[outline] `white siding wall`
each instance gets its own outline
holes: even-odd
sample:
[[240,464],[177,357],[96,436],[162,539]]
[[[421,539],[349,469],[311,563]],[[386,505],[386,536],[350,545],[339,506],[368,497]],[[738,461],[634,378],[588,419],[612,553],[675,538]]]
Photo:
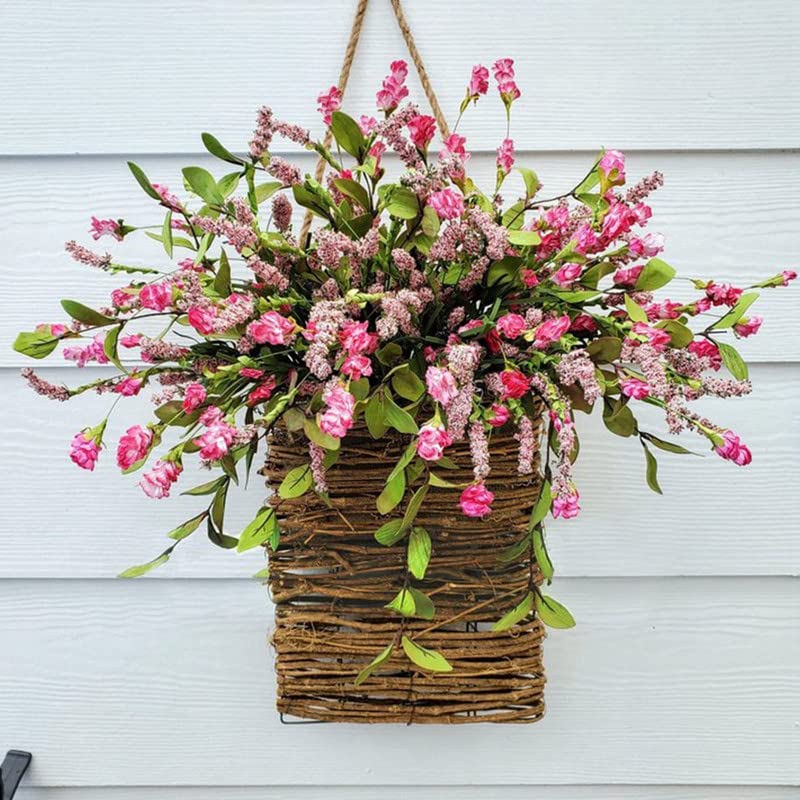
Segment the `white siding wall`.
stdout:
[[[575,613],[580,625],[547,639],[548,716],[535,726],[400,727],[280,726],[273,711],[273,676],[266,641],[272,613],[263,589],[247,577],[260,567],[258,555],[225,555],[200,538],[186,543],[171,564],[139,583],[114,581],[116,572],[157,552],[162,536],[191,504],[186,499],[144,505],[137,490],[105,464],[94,476],[73,469],[64,455],[70,433],[97,418],[105,403],[94,397],[57,407],[31,395],[16,377],[22,360],[7,347],[0,348],[0,391],[5,429],[0,450],[4,529],[0,537],[0,752],[16,746],[35,753],[22,800],[275,800],[537,798],[544,800],[788,799],[800,781],[800,641],[798,451],[800,447],[800,346],[797,290],[765,296],[765,331],[742,348],[753,365],[754,397],[707,406],[730,422],[752,446],[755,461],[746,472],[714,459],[662,459],[663,499],[647,492],[634,446],[608,437],[589,419],[580,468],[585,517],[551,529],[559,595]],[[631,175],[663,169],[668,185],[653,198],[659,229],[668,235],[667,258],[686,275],[730,276],[741,282],[798,262],[800,150],[800,10],[791,0],[647,3],[625,0],[501,4],[475,0],[405,0],[406,11],[445,109],[456,108],[471,63],[514,55],[524,96],[513,112],[519,156],[553,189],[570,187],[601,144],[628,150]],[[354,2],[238,0],[213,5],[185,0],[36,2],[0,8],[0,342],[34,322],[55,320],[62,295],[100,300],[115,281],[73,265],[62,251],[64,240],[81,235],[91,214],[143,219],[146,200],[127,174],[123,161],[134,156],[154,179],[178,186],[181,165],[203,162],[198,132],[211,129],[233,150],[246,143],[256,106],[268,101],[282,117],[315,126],[315,94],[335,80]],[[390,58],[406,56],[386,0],[372,0],[345,108],[365,110]],[[495,97],[465,122],[478,177],[493,173],[492,150],[503,133]],[[231,525],[244,521],[264,494],[257,485],[242,500]],[[68,364],[44,368],[54,381],[79,377]],[[137,416],[135,399],[115,419],[120,430]],[[132,260],[147,253],[135,243],[124,251]]]

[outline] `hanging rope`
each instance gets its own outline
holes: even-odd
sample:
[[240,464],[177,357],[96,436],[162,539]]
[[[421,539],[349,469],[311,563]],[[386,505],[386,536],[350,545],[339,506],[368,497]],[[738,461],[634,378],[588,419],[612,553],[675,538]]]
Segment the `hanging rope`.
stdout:
[[[429,104],[443,139],[449,135],[449,128],[440,106],[401,6],[400,0],[390,0],[396,19]],[[355,14],[337,85],[343,97],[346,89],[359,40],[367,7],[369,0],[359,0]],[[307,211],[303,221],[299,238],[301,245],[305,242],[309,232],[313,216],[311,211]],[[314,177],[318,183],[322,181],[327,162],[321,156],[317,163]],[[323,143],[326,150],[330,149],[332,142],[332,132],[328,128]]]

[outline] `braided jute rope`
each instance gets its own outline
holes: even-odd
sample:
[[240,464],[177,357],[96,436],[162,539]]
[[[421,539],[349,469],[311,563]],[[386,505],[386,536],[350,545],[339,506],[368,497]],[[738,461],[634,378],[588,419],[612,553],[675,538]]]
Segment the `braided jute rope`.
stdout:
[[[361,422],[344,438],[338,463],[328,470],[330,505],[311,492],[292,500],[274,500],[282,538],[278,550],[269,554],[269,587],[276,606],[274,645],[278,711],[306,719],[368,723],[396,722],[409,723],[535,722],[544,713],[543,625],[529,616],[504,632],[491,631],[491,625],[518,603],[541,577],[529,548],[513,548],[527,537],[528,516],[541,488],[538,453],[533,475],[517,474],[518,445],[511,432],[495,431],[490,438],[491,486],[496,495],[490,517],[470,520],[460,513],[457,490],[431,487],[415,521],[430,533],[433,551],[424,581],[409,581],[426,593],[436,605],[433,620],[402,618],[384,607],[407,583],[405,540],[387,548],[375,541],[374,532],[388,519],[379,515],[374,504],[387,476],[407,446],[407,438],[391,434],[376,442]],[[291,434],[282,427],[274,432],[264,473],[273,490],[290,470],[308,461],[303,434]],[[415,668],[399,644],[400,634],[444,655],[454,671],[435,674]],[[472,480],[469,442],[458,442],[447,449],[458,469],[436,471],[449,481],[462,484]],[[355,686],[356,675],[392,642],[393,655],[359,686]]]
[[[406,44],[420,81],[442,137],[446,138],[449,134],[449,128],[428,75],[426,69],[403,11],[400,0],[390,0],[399,28]],[[364,18],[369,0],[359,0],[355,14],[338,81],[337,87],[344,96],[361,33]],[[313,216],[311,211],[306,211],[299,238],[301,245],[306,242]],[[318,184],[322,180],[327,162],[321,156],[317,163],[314,176]],[[332,134],[329,127],[324,138],[324,148],[329,151],[332,142]]]

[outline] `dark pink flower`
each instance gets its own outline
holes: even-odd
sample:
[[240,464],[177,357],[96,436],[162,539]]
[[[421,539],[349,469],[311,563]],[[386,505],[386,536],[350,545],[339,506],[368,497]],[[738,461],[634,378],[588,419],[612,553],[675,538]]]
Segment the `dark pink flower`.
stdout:
[[489,425],[496,428],[502,427],[511,417],[511,411],[505,406],[496,403],[491,406],[491,416],[489,416],[488,421]]
[[206,335],[213,333],[216,319],[216,310],[212,307],[195,306],[190,308],[187,315],[190,325],[201,334]]
[[429,196],[427,201],[428,205],[432,207],[439,217],[444,220],[455,219],[463,215],[465,209],[463,196],[451,188],[447,188],[433,193]]
[[259,344],[268,343],[274,345],[285,345],[290,343],[295,337],[298,329],[295,323],[275,311],[269,311],[248,325],[247,332]]
[[482,482],[468,486],[462,493],[460,497],[460,505],[464,515],[473,518],[481,518],[491,513],[491,504],[494,499],[494,494],[486,488]]
[[523,373],[517,370],[509,369],[505,369],[500,375],[503,388],[502,397],[504,399],[512,398],[518,399],[525,395],[530,389],[530,381]]
[[246,378],[256,380],[261,378],[265,373],[263,369],[259,369],[247,367],[245,367],[240,370],[239,375]]
[[752,462],[752,456],[751,452],[747,446],[742,444],[738,436],[732,430],[728,430],[723,433],[724,444],[720,446],[715,447],[714,450],[723,459],[730,460],[740,466],[745,466]]
[[147,284],[139,291],[139,299],[143,308],[154,310],[160,312],[165,310],[171,305],[172,299],[172,286],[169,284],[157,284]]
[[548,319],[543,322],[536,328],[535,333],[534,343],[537,348],[544,349],[561,338],[569,329],[571,325],[571,321],[569,316],[565,314],[559,317],[553,317]]
[[722,358],[718,346],[712,342],[706,339],[699,339],[691,342],[686,349],[698,357],[707,359],[714,370],[719,370],[722,365]]
[[670,333],[662,329],[653,327],[643,322],[635,322],[626,340],[635,346],[643,342],[650,344],[656,351],[664,351],[671,341]]
[[120,337],[119,342],[120,345],[126,348],[133,348],[138,346],[141,344],[142,336],[141,334],[132,334]]
[[489,70],[484,66],[479,64],[473,66],[470,80],[467,90],[467,96],[470,101],[476,101],[482,95],[487,93],[489,86]]
[[398,59],[390,64],[390,73],[384,80],[381,87],[376,96],[377,107],[388,114],[392,112],[408,94],[408,88],[404,85],[408,71],[407,62]]
[[613,276],[614,285],[628,287],[634,287],[643,269],[643,264],[630,267],[617,269]]
[[168,187],[161,184],[153,183],[152,186],[161,199],[162,204],[168,208],[176,211],[180,211],[182,207],[179,199],[175,195],[170,192]]
[[563,288],[570,286],[575,281],[580,277],[582,270],[582,266],[577,263],[568,263],[564,265],[552,275],[552,280],[558,285]]
[[319,94],[317,98],[318,106],[318,111],[323,115],[323,119],[326,125],[330,125],[333,111],[337,110],[341,107],[342,93],[336,86],[331,86],[327,92]]
[[527,326],[525,318],[518,314],[514,313],[508,313],[499,318],[496,323],[496,327],[506,338],[511,339],[517,338],[523,333]]
[[126,397],[134,396],[138,394],[142,387],[144,382],[143,379],[136,377],[134,373],[127,376],[121,381],[114,386],[114,391],[119,394]]
[[515,162],[514,155],[515,152],[513,139],[505,138],[497,150],[496,167],[503,175],[507,175],[512,169]]
[[723,305],[732,306],[736,304],[740,298],[743,290],[728,284],[718,284],[712,281],[705,288],[706,295],[714,306],[718,306]]
[[368,356],[353,354],[346,357],[340,369],[341,373],[353,380],[359,380],[363,377],[372,375],[373,370],[371,361]]
[[122,470],[127,470],[146,456],[153,441],[153,432],[138,425],[127,428],[127,432],[120,437],[116,456],[117,464]]
[[202,435],[193,440],[194,444],[201,448],[199,452],[200,458],[205,461],[215,461],[224,457],[228,452],[233,441],[235,428],[221,420],[208,426]]
[[436,129],[436,123],[433,117],[425,115],[417,115],[408,121],[407,125],[412,143],[422,152],[426,152],[429,144],[435,135]]
[[206,390],[202,384],[195,382],[188,384],[184,392],[184,397],[182,407],[187,414],[192,412],[201,406],[205,402],[207,394]]
[[100,443],[96,435],[92,431],[86,430],[76,434],[72,440],[70,448],[70,458],[79,467],[86,470],[93,471],[100,452]]
[[339,335],[340,341],[343,348],[349,355],[361,355],[373,353],[377,348],[379,341],[377,334],[368,332],[368,322],[359,322],[350,320],[343,325]]
[[270,399],[274,392],[276,385],[276,376],[270,375],[258,386],[249,393],[247,400],[247,404],[252,406]]
[[649,384],[637,378],[628,378],[620,382],[620,391],[626,396],[637,400],[641,400],[649,396],[651,392]]
[[594,318],[589,314],[583,313],[576,316],[572,322],[569,330],[572,332],[579,333],[583,332],[588,333],[592,333],[598,330],[598,325]]
[[109,235],[119,241],[123,239],[118,221],[111,219],[102,219],[92,216],[90,232],[94,241],[99,240],[102,236]]
[[794,270],[787,269],[782,271],[781,275],[782,279],[782,286],[788,286],[789,282],[797,279],[798,273]]
[[745,338],[755,334],[758,332],[763,322],[762,318],[758,316],[754,316],[750,318],[742,318],[734,327],[735,335],[741,338]]

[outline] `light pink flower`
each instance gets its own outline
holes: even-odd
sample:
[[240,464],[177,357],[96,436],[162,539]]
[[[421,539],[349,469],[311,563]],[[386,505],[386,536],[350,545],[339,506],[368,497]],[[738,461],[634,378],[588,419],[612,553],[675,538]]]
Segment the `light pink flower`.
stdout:
[[707,359],[714,370],[719,370],[722,365],[722,359],[720,351],[717,345],[706,339],[699,339],[691,342],[686,349],[698,357]]
[[665,244],[664,236],[659,233],[650,233],[641,238],[632,237],[629,242],[629,250],[632,254],[637,256],[652,257],[663,251]]
[[366,136],[370,135],[378,123],[375,117],[365,115],[361,115],[359,121],[359,127],[362,133]]
[[192,441],[201,448],[199,452],[200,458],[205,461],[216,461],[225,456],[228,452],[234,437],[235,429],[221,419],[219,422],[209,425],[202,435]]
[[467,94],[470,101],[477,101],[478,97],[487,93],[489,86],[489,70],[481,64],[473,66],[470,81],[467,90]]
[[118,221],[111,219],[102,219],[92,216],[90,232],[94,241],[99,240],[102,236],[107,235],[111,236],[120,242],[123,238]]
[[494,494],[486,488],[482,482],[468,486],[462,493],[460,497],[460,506],[465,516],[476,518],[481,518],[491,513],[491,504],[494,499]]
[[325,400],[327,408],[320,418],[319,426],[322,431],[338,439],[343,438],[352,426],[355,406],[355,398],[340,385],[336,385],[328,394]]
[[144,475],[139,485],[147,496],[154,499],[160,499],[168,497],[172,484],[176,482],[183,469],[182,465],[176,462],[158,460],[150,471]]
[[361,355],[373,353],[377,348],[379,341],[377,334],[368,332],[368,323],[349,320],[342,327],[339,336],[342,347],[350,355]]
[[432,207],[439,217],[444,220],[455,219],[463,215],[465,209],[463,196],[451,188],[447,188],[433,193],[428,197],[427,204]]
[[643,264],[630,267],[617,269],[613,276],[614,284],[618,286],[630,287],[634,287],[643,269]]
[[428,393],[434,400],[442,405],[446,408],[451,404],[457,395],[458,391],[454,376],[449,370],[434,366],[429,366],[426,372],[426,382]]
[[121,469],[126,470],[146,456],[153,441],[153,432],[138,425],[127,428],[127,432],[120,437],[116,456],[117,464]]
[[758,332],[764,320],[759,316],[754,316],[749,318],[745,317],[738,323],[734,326],[734,331],[737,336],[741,338],[745,338],[755,334]]
[[643,322],[635,322],[626,340],[635,346],[643,341],[649,344],[659,352],[664,351],[671,341],[670,334],[665,330],[653,327]]
[[294,340],[298,329],[295,323],[275,311],[269,311],[248,325],[247,332],[259,344],[268,343],[274,345],[285,345]]
[[637,378],[629,378],[620,382],[620,391],[626,396],[637,400],[641,400],[650,396],[651,390],[649,384]]
[[141,389],[144,383],[143,379],[139,378],[133,374],[127,376],[121,381],[114,386],[114,391],[122,396],[129,397],[137,395]]
[[142,334],[132,334],[120,337],[119,342],[120,345],[126,348],[133,348],[139,346],[141,342],[142,338]]
[[421,151],[426,152],[429,144],[436,132],[436,123],[433,117],[426,115],[417,115],[408,121],[407,125],[412,143]]
[[491,406],[491,415],[487,421],[493,427],[498,428],[503,426],[511,417],[511,411],[505,406],[496,403]]
[[341,373],[353,380],[359,380],[363,377],[372,375],[373,370],[371,361],[368,356],[352,354],[346,357],[340,369]]
[[161,199],[163,205],[173,210],[180,211],[182,207],[179,199],[175,195],[170,192],[168,187],[161,184],[153,183],[152,186]]
[[579,494],[576,488],[571,493],[565,496],[556,496],[553,501],[552,514],[554,518],[560,517],[564,519],[570,519],[575,517],[580,513],[579,498]]
[[740,466],[745,466],[751,463],[752,459],[752,453],[746,445],[742,444],[738,436],[732,430],[728,430],[723,433],[724,445],[713,448],[715,452],[724,459],[732,461]]
[[139,298],[143,308],[149,309],[161,312],[168,308],[171,304],[172,296],[172,287],[168,284],[147,284],[139,291]]
[[89,430],[79,432],[73,437],[70,447],[70,457],[73,462],[81,468],[89,471],[93,471],[100,453],[100,444],[95,436]]
[[323,116],[324,123],[330,126],[333,111],[337,110],[341,107],[342,93],[336,86],[331,86],[327,93],[322,93],[317,96],[318,110]]
[[199,417],[199,423],[205,427],[210,427],[219,424],[222,420],[224,416],[224,412],[217,406],[211,405],[206,408]]
[[629,231],[632,226],[636,223],[637,219],[635,214],[628,206],[621,202],[613,202],[609,209],[603,218],[601,229],[602,240],[607,244],[611,242]]
[[521,335],[527,327],[525,318],[518,314],[514,313],[508,313],[499,318],[496,323],[497,330],[504,336],[509,339],[514,339]]
[[580,277],[582,270],[582,266],[577,263],[566,263],[552,275],[552,280],[558,285],[563,288],[569,286]]
[[416,449],[419,456],[426,461],[439,461],[443,456],[445,448],[452,444],[452,440],[445,428],[432,424],[426,424],[420,429],[416,445]]
[[599,164],[599,168],[605,177],[606,181],[606,185],[620,185],[625,183],[625,157],[621,151],[611,149],[606,151],[601,158]]
[[782,279],[782,286],[786,287],[789,283],[797,278],[798,274],[795,270],[786,269],[782,271],[781,275]]
[[182,407],[187,414],[192,412],[201,406],[205,402],[207,394],[203,385],[194,381],[188,385],[184,392],[184,397]]
[[515,162],[514,154],[515,152],[513,139],[505,138],[497,150],[496,164],[499,171],[506,175],[511,171]]
[[503,389],[502,396],[503,399],[513,398],[518,399],[526,394],[530,388],[530,379],[518,370],[506,369],[500,375]]
[[390,64],[390,73],[384,80],[381,87],[376,96],[377,105],[378,109],[390,114],[408,94],[408,88],[404,85],[408,71],[407,62],[398,59]]
[[534,344],[537,348],[544,349],[548,347],[552,343],[556,342],[569,330],[571,323],[569,316],[565,314],[559,317],[550,318],[541,323],[535,330]]
[[212,307],[193,306],[189,309],[187,315],[190,325],[201,334],[206,335],[213,333],[216,319],[216,310]]

